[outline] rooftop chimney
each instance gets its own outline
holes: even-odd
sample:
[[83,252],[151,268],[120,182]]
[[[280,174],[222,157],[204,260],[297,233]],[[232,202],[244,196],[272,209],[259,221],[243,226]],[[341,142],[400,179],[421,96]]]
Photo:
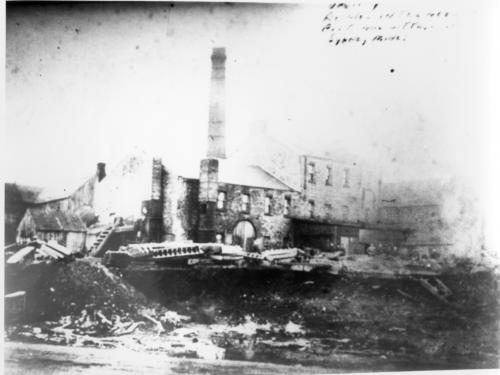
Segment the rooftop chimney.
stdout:
[[98,163],[97,164],[97,169],[96,174],[98,181],[99,182],[103,180],[106,175],[105,167],[105,163],[101,162],[100,162]]
[[225,141],[225,63],[226,59],[225,48],[214,48],[211,57],[212,64],[211,81],[210,96],[209,119],[208,144],[207,155],[208,158],[226,158]]

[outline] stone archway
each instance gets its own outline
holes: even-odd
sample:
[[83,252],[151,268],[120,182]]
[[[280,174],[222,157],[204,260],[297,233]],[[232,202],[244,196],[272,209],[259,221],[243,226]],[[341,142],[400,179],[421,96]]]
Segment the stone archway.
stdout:
[[245,251],[252,251],[254,241],[256,237],[256,231],[254,225],[248,220],[242,220],[237,222],[233,229],[232,236],[233,240],[233,244],[241,246]]

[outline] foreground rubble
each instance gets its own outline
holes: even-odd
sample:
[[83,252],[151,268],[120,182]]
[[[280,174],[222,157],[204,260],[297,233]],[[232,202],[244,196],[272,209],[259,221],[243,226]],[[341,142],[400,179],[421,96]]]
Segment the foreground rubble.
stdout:
[[23,319],[12,319],[7,322],[6,333],[8,340],[105,349],[126,349],[138,352],[162,354],[170,357],[193,358],[215,361],[226,359],[293,364],[370,371],[374,369],[387,370],[497,367],[499,362],[498,299],[498,280],[493,273],[478,272],[440,275],[438,279],[421,277],[392,279],[301,272],[271,268],[248,269],[200,268],[183,268],[167,271],[138,272],[132,268],[113,272],[101,265],[99,259],[86,258],[73,261],[31,264],[23,268],[7,267],[7,293],[23,290],[25,294],[25,313]]

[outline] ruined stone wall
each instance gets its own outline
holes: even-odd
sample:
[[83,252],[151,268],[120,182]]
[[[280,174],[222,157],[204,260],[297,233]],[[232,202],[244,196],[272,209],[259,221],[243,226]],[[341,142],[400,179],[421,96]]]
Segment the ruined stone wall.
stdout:
[[97,176],[93,176],[79,187],[68,199],[68,210],[69,210],[77,214],[87,226],[89,226],[96,222],[98,218],[94,206],[95,193],[96,185],[100,183],[97,180]]
[[[221,210],[216,209],[215,216],[215,224],[216,232],[223,235],[225,242],[231,243],[233,229],[239,221],[246,220],[250,221],[255,229],[257,238],[262,238],[268,247],[275,246],[283,246],[283,239],[289,234],[290,226],[290,220],[285,214],[285,195],[297,199],[292,193],[277,190],[265,189],[219,183],[219,191],[226,192],[226,201],[225,208]],[[247,193],[250,197],[249,212],[242,212],[242,195]],[[270,214],[265,214],[265,197],[271,198],[271,207]]]
[[72,193],[70,198],[72,203],[71,203],[74,208],[88,206],[92,207],[94,204],[95,186],[97,182],[97,177],[93,176],[83,184],[74,192]]
[[199,180],[187,179],[177,175],[172,171],[164,169],[163,174],[163,224],[164,240],[196,240],[198,217],[198,206]]
[[109,170],[106,177],[99,183],[95,185],[94,209],[99,218],[99,223],[106,224],[112,223],[116,216],[123,217],[126,224],[132,224],[138,219],[142,218],[141,208],[143,201],[151,199],[152,191],[152,177],[153,159],[145,155],[135,155],[127,158],[115,167]]

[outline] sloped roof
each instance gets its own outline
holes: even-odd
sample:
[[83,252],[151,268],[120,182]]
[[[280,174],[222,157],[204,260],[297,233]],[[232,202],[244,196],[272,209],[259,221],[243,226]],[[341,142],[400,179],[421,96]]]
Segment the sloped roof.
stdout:
[[77,215],[70,212],[43,208],[29,208],[27,211],[31,214],[37,230],[60,231],[67,231],[82,232],[86,231],[86,227],[82,220]]
[[218,179],[220,183],[226,183],[230,184],[264,188],[269,189],[290,191],[288,190],[295,190],[282,182],[259,166],[245,164],[235,160],[227,159],[219,159],[219,172]]
[[[219,162],[218,182],[223,183],[253,187],[257,187],[276,190],[283,190],[288,191],[294,189],[281,181],[277,178],[259,166],[255,165],[250,165],[236,158],[228,158],[226,159],[217,159]],[[162,159],[162,163],[167,169],[172,170],[181,177],[192,179],[199,179],[200,164],[200,160],[184,158],[182,160]]]

